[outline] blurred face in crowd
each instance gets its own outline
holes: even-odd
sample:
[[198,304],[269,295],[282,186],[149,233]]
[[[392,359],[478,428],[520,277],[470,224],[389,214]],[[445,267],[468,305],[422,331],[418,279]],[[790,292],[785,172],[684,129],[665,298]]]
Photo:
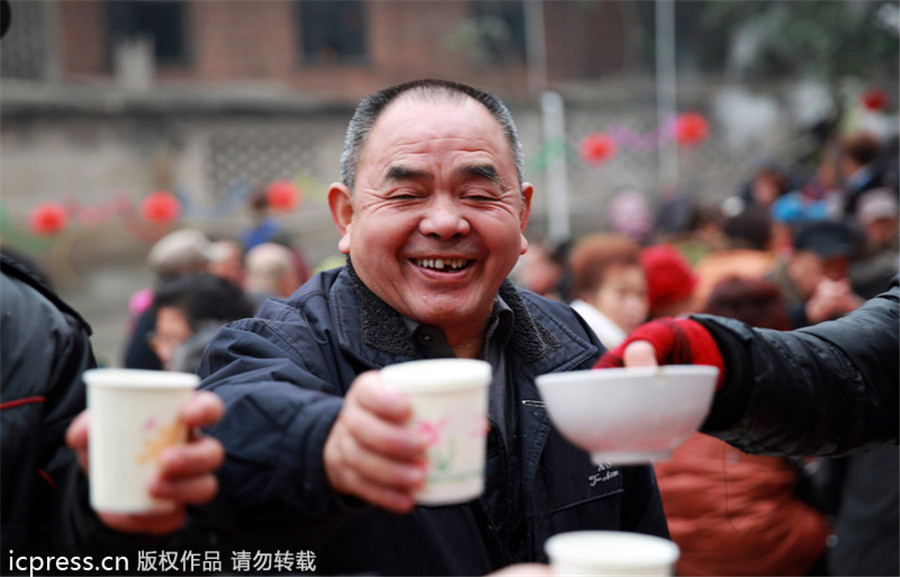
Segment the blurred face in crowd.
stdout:
[[463,340],[481,339],[498,289],[528,245],[523,234],[529,217],[532,186],[519,184],[512,151],[498,122],[481,104],[469,98],[456,101],[402,95],[388,105],[374,125],[359,160],[357,180],[352,194],[343,184],[333,184],[328,194],[332,215],[342,236],[338,248],[349,256],[360,279],[385,302],[410,319],[442,328],[454,350]]
[[643,268],[639,265],[612,265],[604,273],[602,282],[593,295],[593,302],[589,303],[609,318],[628,334],[646,320],[649,308],[646,278]]
[[221,240],[213,243],[210,251],[211,255],[210,261],[208,267],[209,272],[216,275],[229,280],[239,286],[243,283],[245,274],[242,250],[241,245],[235,241],[229,240]]
[[865,227],[865,233],[867,241],[871,246],[878,247],[890,246],[896,237],[898,230],[898,218],[878,218],[869,223]]
[[150,344],[166,370],[174,370],[172,366],[175,350],[191,336],[193,332],[184,315],[180,310],[174,307],[163,306],[157,311],[155,332],[150,335]]
[[523,256],[519,271],[519,280],[525,288],[538,294],[545,295],[554,291],[562,276],[563,271],[561,266],[554,262],[545,249],[539,245],[534,244],[529,246],[527,253]]
[[825,258],[811,251],[797,251],[791,259],[788,265],[788,273],[794,283],[805,297],[811,296],[822,279],[838,280],[846,278],[849,272],[850,258],[845,256],[838,256]]

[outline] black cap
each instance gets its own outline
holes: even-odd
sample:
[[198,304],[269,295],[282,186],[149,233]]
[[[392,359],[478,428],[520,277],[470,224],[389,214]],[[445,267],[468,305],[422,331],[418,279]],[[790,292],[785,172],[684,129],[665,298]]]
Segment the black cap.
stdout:
[[809,223],[796,230],[793,240],[794,249],[800,251],[804,250],[813,252],[823,258],[831,258],[844,256],[851,257],[856,254],[857,249],[852,232],[848,226],[839,222],[823,220]]

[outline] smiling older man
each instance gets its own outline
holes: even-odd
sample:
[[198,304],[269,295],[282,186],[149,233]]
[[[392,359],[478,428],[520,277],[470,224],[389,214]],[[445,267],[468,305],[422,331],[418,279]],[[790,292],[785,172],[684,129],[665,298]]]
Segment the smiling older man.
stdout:
[[[650,467],[621,468],[592,464],[589,455],[563,439],[550,423],[533,381],[541,373],[590,368],[603,348],[581,319],[567,306],[515,288],[506,278],[527,246],[525,235],[534,187],[523,181],[521,146],[507,108],[493,96],[464,85],[438,80],[423,80],[386,89],[363,100],[350,122],[342,163],[342,182],[330,186],[328,199],[348,265],[319,274],[285,302],[268,301],[254,318],[230,324],[211,344],[202,367],[203,386],[223,397],[227,415],[212,431],[226,446],[227,459],[219,480],[232,506],[242,548],[313,552],[320,573],[482,575],[516,562],[545,560],[543,542],[554,533],[580,529],[612,529],[668,535],[665,518]],[[376,370],[404,360],[454,356],[485,359],[493,365],[485,494],[469,503],[437,507],[414,506],[413,497],[425,476],[424,441],[405,427],[411,411],[405,397],[383,384]]]

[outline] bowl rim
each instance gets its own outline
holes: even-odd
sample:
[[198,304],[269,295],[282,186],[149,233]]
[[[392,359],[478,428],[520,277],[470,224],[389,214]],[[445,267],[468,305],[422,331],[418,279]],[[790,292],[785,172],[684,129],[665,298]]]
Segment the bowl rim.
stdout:
[[670,365],[635,367],[623,367],[569,371],[542,374],[536,377],[536,383],[539,387],[543,385],[548,385],[552,386],[564,382],[584,382],[595,378],[602,372],[604,380],[616,380],[620,381],[624,378],[645,378],[650,376],[670,374],[674,376],[693,375],[704,377],[717,377],[719,373],[719,368],[712,365],[685,365]]

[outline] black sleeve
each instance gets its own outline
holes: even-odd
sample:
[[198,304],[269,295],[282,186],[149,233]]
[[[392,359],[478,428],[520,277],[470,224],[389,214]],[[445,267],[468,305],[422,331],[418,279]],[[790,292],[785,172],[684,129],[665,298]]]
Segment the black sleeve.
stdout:
[[711,411],[702,429],[748,452],[758,454],[835,456],[869,450],[880,445],[898,443],[898,390],[900,359],[900,324],[898,320],[899,290],[896,277],[892,288],[843,318],[794,331],[755,329],[737,321],[706,315],[692,317],[711,332],[722,353],[726,368],[725,382],[714,399]]

